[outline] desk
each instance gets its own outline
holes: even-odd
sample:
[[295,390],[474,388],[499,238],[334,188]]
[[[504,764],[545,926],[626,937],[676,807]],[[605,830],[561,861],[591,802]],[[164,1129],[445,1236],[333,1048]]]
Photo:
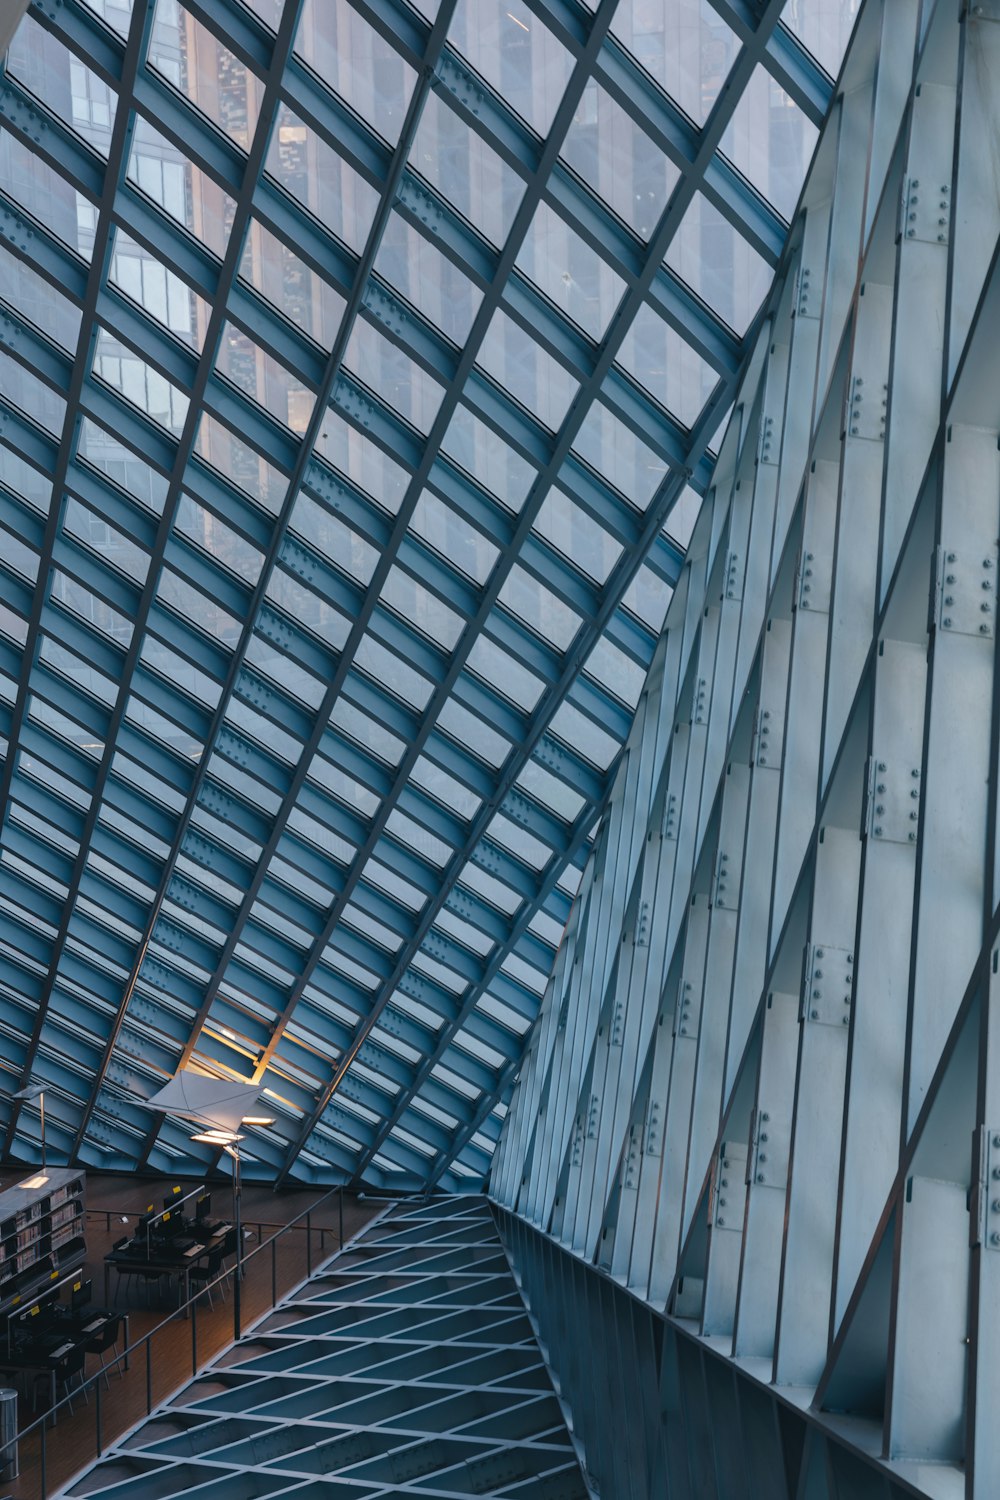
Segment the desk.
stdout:
[[110,1279],[111,1270],[116,1269],[120,1274],[132,1271],[149,1272],[176,1279],[183,1285],[182,1305],[190,1299],[190,1269],[222,1245],[225,1239],[225,1232],[218,1232],[205,1242],[196,1242],[183,1251],[171,1250],[168,1243],[154,1244],[148,1255],[141,1239],[118,1251],[111,1251],[105,1256],[104,1265],[105,1301],[111,1303]]

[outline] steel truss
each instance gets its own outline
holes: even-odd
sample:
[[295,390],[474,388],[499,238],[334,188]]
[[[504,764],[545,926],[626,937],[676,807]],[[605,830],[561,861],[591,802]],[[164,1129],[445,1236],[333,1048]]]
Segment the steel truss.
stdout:
[[[578,900],[512,1100],[490,1183],[536,1316],[604,1494],[741,1497],[994,1496],[1000,1487],[996,1366],[990,1355],[1000,1299],[1000,1112],[996,999],[1000,961],[996,584],[1000,527],[1000,195],[991,165],[1000,146],[1000,27],[954,1],[871,0],[854,35],[791,237]],[[595,1318],[630,1379],[635,1329],[643,1352],[631,1414],[636,1473],[625,1485],[614,1418],[588,1419],[601,1377],[588,1356]]]
[[69,1487],[67,1492],[109,1497],[154,1492],[161,1495],[305,1496],[322,1477],[323,1491],[357,1500],[389,1500],[389,1496],[515,1496],[530,1500],[587,1500],[588,1493],[565,1422],[486,1201],[466,1195],[462,1199],[393,1206],[253,1327],[251,1334],[216,1360]]

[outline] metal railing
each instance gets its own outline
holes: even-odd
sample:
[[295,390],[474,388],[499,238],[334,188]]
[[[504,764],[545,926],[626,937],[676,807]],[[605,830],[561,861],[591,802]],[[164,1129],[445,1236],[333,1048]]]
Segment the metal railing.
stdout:
[[[116,1367],[122,1364],[128,1369],[131,1361],[138,1358],[145,1359],[146,1415],[153,1412],[153,1341],[165,1329],[190,1314],[191,1344],[191,1377],[196,1377],[202,1365],[199,1359],[197,1303],[206,1292],[233,1279],[233,1341],[238,1341],[242,1333],[242,1289],[235,1264],[201,1287],[158,1324],[126,1347],[112,1360]],[[48,1433],[58,1412],[86,1392],[88,1402],[91,1388],[95,1393],[94,1459],[101,1459],[104,1451],[104,1437],[101,1386],[105,1371],[104,1366],[82,1381],[11,1439],[0,1445],[0,1472],[7,1467],[11,1448],[16,1459],[19,1449],[26,1439],[38,1432],[40,1448],[39,1471],[41,1500],[48,1500],[47,1451]],[[323,1225],[313,1227],[312,1216],[336,1197],[338,1201],[337,1249],[344,1244],[343,1215],[343,1187],[334,1187],[266,1240],[260,1238],[261,1229],[272,1226],[258,1222],[258,1245],[242,1257],[244,1279],[247,1265],[270,1247],[271,1255],[271,1310],[277,1305],[277,1245],[291,1231],[301,1228],[306,1236],[306,1278],[311,1277],[313,1266],[313,1235],[319,1233],[321,1259],[326,1247],[326,1237],[334,1231]],[[113,1210],[98,1210],[100,1216],[119,1217]],[[220,1352],[216,1344],[205,1356],[206,1361]]]

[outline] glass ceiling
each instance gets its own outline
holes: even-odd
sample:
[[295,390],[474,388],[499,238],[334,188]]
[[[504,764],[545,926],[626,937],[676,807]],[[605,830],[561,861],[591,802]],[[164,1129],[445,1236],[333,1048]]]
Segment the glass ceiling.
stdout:
[[140,1104],[181,1065],[263,1081],[274,1126],[248,1133],[244,1170],[262,1178],[479,1187],[657,636],[743,360],[744,339],[768,287],[854,15],[841,0],[602,0],[149,0],[35,0],[15,33],[0,81],[0,714],[4,819],[0,839],[0,1128],[6,1153],[37,1160],[38,1110],[7,1098],[30,1078],[45,1082],[49,1159],[166,1171],[216,1160],[181,1121],[151,1116]]

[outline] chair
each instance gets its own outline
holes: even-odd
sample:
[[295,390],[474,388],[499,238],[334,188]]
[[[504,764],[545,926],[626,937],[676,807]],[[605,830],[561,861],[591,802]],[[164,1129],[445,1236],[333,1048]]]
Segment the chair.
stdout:
[[86,1353],[84,1344],[78,1344],[61,1357],[48,1360],[49,1373],[44,1375],[40,1374],[35,1377],[35,1395],[34,1406],[37,1410],[37,1387],[40,1380],[45,1381],[47,1385],[53,1372],[55,1376],[56,1401],[58,1403],[60,1388],[65,1396],[69,1397],[69,1408],[72,1416],[74,1410],[71,1392],[71,1383],[74,1377],[79,1377],[79,1385],[83,1387],[84,1399],[89,1406],[89,1394],[85,1386],[84,1368]]
[[103,1328],[84,1343],[85,1353],[100,1356],[101,1372],[104,1378],[106,1387],[111,1388],[107,1373],[107,1363],[105,1356],[109,1348],[114,1350],[114,1358],[111,1362],[115,1367],[120,1379],[122,1374],[120,1361],[122,1357],[118,1354],[117,1345],[123,1318],[117,1315],[108,1319]]
[[[121,1283],[124,1278],[131,1279],[137,1275],[137,1267],[127,1266],[119,1262],[115,1267],[117,1274],[114,1299],[117,1304],[120,1293]],[[131,1243],[129,1237],[124,1237],[113,1243],[112,1253],[118,1253],[127,1250]]]
[[223,1255],[224,1247],[220,1246],[210,1252],[205,1262],[192,1267],[189,1273],[189,1282],[193,1287],[201,1284],[202,1288],[208,1295],[210,1307],[214,1309],[214,1301],[212,1295],[211,1283],[219,1276],[223,1268]]

